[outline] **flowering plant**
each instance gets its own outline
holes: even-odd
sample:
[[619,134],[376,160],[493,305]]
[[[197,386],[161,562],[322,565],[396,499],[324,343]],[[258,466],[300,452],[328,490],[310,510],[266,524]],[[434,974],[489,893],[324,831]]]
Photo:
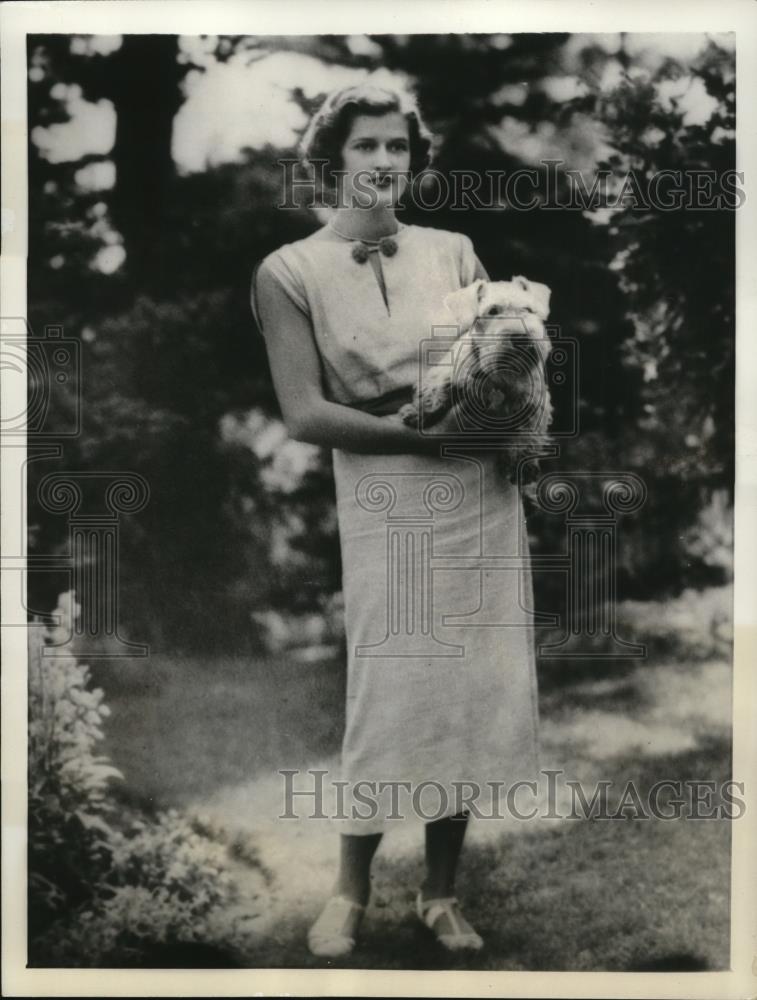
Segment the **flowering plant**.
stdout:
[[[239,879],[249,875],[231,855],[222,833],[175,809],[160,813],[153,821],[116,806],[112,782],[123,777],[105,756],[96,754],[96,744],[103,738],[102,723],[110,714],[102,689],[90,689],[90,671],[72,656],[45,656],[45,647],[70,634],[70,624],[79,612],[73,592],[61,596],[55,612],[60,622],[50,629],[35,621],[30,628],[28,858],[29,882],[29,966],[96,966],[164,964],[192,965],[195,952],[202,963],[236,965],[235,956],[249,940],[248,922],[254,915],[239,890]],[[254,860],[254,852],[248,857],[248,869]]]

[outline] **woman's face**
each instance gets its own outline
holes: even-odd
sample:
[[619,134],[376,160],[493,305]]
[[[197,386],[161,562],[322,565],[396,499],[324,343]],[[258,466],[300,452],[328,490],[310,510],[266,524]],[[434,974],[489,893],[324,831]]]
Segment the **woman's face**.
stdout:
[[394,207],[407,186],[410,166],[410,144],[407,120],[400,112],[391,112],[381,115],[359,115],[354,118],[349,134],[341,150],[343,174],[341,206],[371,208],[377,206]]

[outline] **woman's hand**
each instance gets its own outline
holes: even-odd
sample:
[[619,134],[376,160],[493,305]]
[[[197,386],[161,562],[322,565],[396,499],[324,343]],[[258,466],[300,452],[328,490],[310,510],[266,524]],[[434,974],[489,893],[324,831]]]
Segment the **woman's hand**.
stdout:
[[[458,435],[465,430],[459,421],[458,407],[451,407],[438,421],[426,424],[423,429],[417,428],[417,433],[424,437],[430,436],[445,437],[452,435]],[[400,412],[385,415],[381,418],[396,424],[407,426],[401,416]]]
[[[464,452],[469,445],[476,456],[491,452],[500,453],[501,447],[495,438],[492,438],[491,430],[485,433],[477,430],[470,420],[466,420],[461,410],[461,404],[457,404],[449,409],[438,421],[420,430],[408,428],[415,437],[417,444],[412,450],[427,454],[440,455],[441,445],[454,446],[455,450]],[[396,413],[382,419],[398,424],[402,423],[401,417]]]
[[445,444],[460,444],[465,430],[460,421],[457,407],[452,407],[440,420],[422,429],[407,426],[397,412],[379,418],[391,425],[403,428],[412,446],[407,450],[421,453],[438,455],[440,447]]
[[445,438],[453,437],[459,442],[460,436],[465,433],[465,425],[461,422],[459,406],[456,405],[451,407],[439,420],[423,427],[423,433],[425,436]]

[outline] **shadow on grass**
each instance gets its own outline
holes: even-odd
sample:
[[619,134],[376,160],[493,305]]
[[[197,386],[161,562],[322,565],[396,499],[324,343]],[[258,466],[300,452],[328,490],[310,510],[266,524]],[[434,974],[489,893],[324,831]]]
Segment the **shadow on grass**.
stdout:
[[343,664],[330,660],[307,665],[282,657],[261,658],[219,657],[211,662],[202,658],[154,656],[147,661],[115,662],[97,672],[93,683],[103,687],[113,714],[106,728],[104,751],[127,776],[127,787],[121,791],[147,810],[169,806],[183,807],[203,795],[212,795],[220,787],[244,784],[260,771],[274,770],[293,760],[295,767],[338,751],[343,727],[345,674]]

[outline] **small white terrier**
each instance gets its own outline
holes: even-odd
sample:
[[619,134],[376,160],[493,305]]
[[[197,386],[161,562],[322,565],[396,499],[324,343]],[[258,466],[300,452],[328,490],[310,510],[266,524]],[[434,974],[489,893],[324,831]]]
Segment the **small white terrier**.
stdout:
[[454,406],[458,408],[461,433],[484,434],[487,440],[498,437],[504,463],[513,480],[520,462],[526,463],[520,478],[526,493],[534,500],[533,480],[539,475],[536,457],[543,451],[552,417],[552,407],[545,375],[545,364],[551,350],[551,342],[543,325],[549,316],[550,288],[517,275],[511,281],[489,282],[480,280],[445,297],[446,319],[440,317],[438,325],[457,326],[461,333],[442,358],[426,366],[416,387],[413,400],[399,411],[404,423],[416,427],[432,427]]

